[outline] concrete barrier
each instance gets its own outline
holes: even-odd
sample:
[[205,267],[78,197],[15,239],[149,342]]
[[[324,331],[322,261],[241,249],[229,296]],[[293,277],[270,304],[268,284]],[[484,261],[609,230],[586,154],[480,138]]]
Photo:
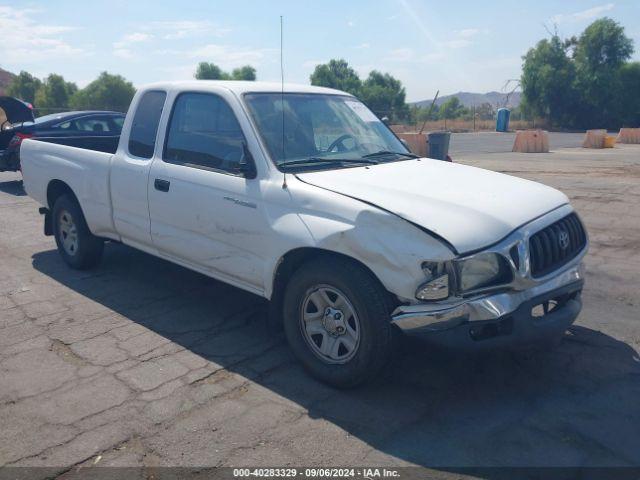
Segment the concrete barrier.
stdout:
[[615,136],[607,135],[604,139],[604,148],[615,148],[616,138]]
[[545,153],[549,152],[548,132],[543,130],[517,130],[512,152],[530,153]]
[[640,144],[640,128],[621,128],[617,137],[616,143],[635,144]]
[[593,130],[588,130],[586,131],[582,146],[585,148],[590,148],[599,149],[604,148],[605,144],[605,138],[607,135],[607,131],[603,129],[595,129]]
[[405,141],[408,147],[412,153],[421,157],[428,157],[429,153],[428,142],[428,138],[427,134],[421,133],[397,133],[397,136],[401,139]]

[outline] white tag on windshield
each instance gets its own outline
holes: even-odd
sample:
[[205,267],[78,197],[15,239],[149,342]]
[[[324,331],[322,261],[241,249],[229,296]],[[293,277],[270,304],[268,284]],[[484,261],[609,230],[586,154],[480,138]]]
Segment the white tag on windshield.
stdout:
[[344,103],[352,109],[359,117],[359,118],[365,122],[378,122],[379,120],[365,105],[360,102],[356,101],[345,101]]

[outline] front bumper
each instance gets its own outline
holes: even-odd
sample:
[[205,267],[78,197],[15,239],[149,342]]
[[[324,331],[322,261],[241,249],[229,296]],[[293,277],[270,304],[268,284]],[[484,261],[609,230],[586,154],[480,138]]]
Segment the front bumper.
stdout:
[[[420,335],[439,344],[452,347],[477,348],[513,345],[531,343],[562,334],[567,327],[573,323],[581,309],[580,295],[584,281],[584,268],[582,263],[577,262],[569,266],[552,278],[526,290],[505,292],[485,295],[471,299],[463,299],[453,304],[423,304],[398,307],[392,316],[392,322],[407,334]],[[549,301],[557,302],[558,307],[543,316],[533,316],[532,311],[535,307]]]

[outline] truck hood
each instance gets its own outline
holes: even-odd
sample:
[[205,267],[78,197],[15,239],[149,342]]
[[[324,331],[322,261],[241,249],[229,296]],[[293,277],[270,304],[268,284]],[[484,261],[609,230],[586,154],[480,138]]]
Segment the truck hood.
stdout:
[[432,232],[448,241],[460,253],[474,251],[493,244],[528,222],[569,202],[567,197],[559,191],[538,183],[491,171],[464,165],[428,159],[395,162],[366,167],[349,168],[320,172],[298,173],[297,177],[306,183],[369,203],[393,213]]

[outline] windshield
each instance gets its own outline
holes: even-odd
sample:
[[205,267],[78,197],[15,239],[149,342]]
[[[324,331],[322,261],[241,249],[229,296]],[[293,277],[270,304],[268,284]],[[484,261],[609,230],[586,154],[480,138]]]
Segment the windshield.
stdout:
[[251,93],[244,96],[246,103],[272,159],[279,168],[330,168],[359,165],[404,159],[412,157],[404,146],[387,127],[363,104],[353,97],[327,94],[275,93]]

